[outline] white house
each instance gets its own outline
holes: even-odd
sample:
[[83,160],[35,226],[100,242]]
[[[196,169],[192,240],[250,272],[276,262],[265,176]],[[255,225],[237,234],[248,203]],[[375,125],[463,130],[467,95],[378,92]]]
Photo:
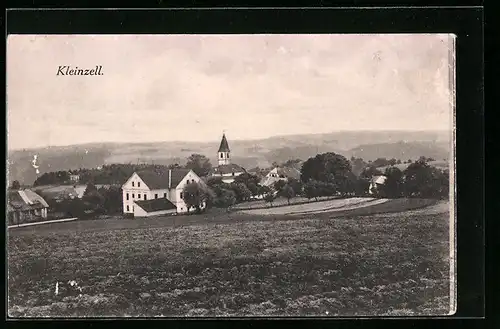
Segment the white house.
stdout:
[[225,134],[223,134],[221,142],[217,153],[218,161],[218,166],[213,168],[211,172],[210,176],[215,177],[221,177],[224,183],[232,183],[236,177],[246,172],[244,168],[236,164],[231,164],[230,154],[230,150]]
[[387,177],[383,175],[379,175],[377,176],[373,176],[370,183],[369,190],[369,194],[375,194],[380,187],[380,186],[385,184]]
[[185,186],[195,182],[203,185],[204,183],[199,176],[189,169],[151,169],[135,172],[123,185],[123,213],[137,217],[148,217],[157,215],[179,213],[184,213],[188,211],[187,207],[183,199],[183,191]]
[[294,179],[299,180],[300,178],[300,171],[294,168],[286,167],[276,167],[269,171],[266,176],[261,179],[260,185],[264,186],[273,187],[274,183],[280,180],[286,182],[290,179]]

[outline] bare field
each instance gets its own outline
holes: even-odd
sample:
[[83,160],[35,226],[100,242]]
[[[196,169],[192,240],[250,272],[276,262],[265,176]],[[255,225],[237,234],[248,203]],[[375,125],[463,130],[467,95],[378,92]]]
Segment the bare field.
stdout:
[[296,205],[285,206],[273,208],[269,208],[242,210],[243,213],[255,215],[276,215],[297,214],[301,214],[323,212],[337,211],[342,209],[347,210],[386,202],[389,199],[378,199],[366,197],[353,197],[351,198],[337,199],[326,201],[313,202]]
[[[32,229],[25,228],[9,230],[8,243],[9,289],[8,314],[15,317],[117,316],[243,316],[422,315],[447,314],[449,306],[449,252],[448,213],[421,210],[417,213],[401,212],[388,216],[364,213],[325,213],[264,220],[259,217],[232,213],[219,222],[207,218],[203,221],[194,220],[186,225],[172,223],[172,219],[73,222]],[[55,283],[75,280],[83,289],[81,296],[54,295]],[[393,203],[392,208],[406,209],[403,201]],[[390,210],[391,201],[379,206]]]

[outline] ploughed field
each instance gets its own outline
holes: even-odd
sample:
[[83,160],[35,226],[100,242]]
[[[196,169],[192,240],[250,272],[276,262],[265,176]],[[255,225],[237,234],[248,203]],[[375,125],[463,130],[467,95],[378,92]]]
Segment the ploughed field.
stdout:
[[[269,217],[238,213],[138,220],[72,222],[9,230],[8,241],[8,314],[15,317],[122,316],[276,316],[422,315],[447,314],[449,310],[449,240],[447,203],[420,202],[427,207],[417,209],[415,200],[393,200],[361,210]],[[55,295],[56,281],[65,282],[75,280],[83,291],[68,295],[63,288]]]

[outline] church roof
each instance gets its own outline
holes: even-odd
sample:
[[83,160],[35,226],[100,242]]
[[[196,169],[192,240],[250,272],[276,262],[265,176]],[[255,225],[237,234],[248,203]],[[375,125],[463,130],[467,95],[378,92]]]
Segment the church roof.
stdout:
[[227,164],[223,165],[220,165],[212,169],[212,174],[215,175],[221,175],[233,173],[239,173],[246,172],[246,170],[242,167],[236,164]]
[[230,152],[230,151],[227,140],[225,135],[224,133],[219,147],[218,153],[219,152]]

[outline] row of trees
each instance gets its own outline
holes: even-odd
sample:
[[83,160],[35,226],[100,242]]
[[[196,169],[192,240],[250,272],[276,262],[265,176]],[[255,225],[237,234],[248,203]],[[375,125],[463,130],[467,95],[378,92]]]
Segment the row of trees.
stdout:
[[400,197],[447,198],[449,191],[449,172],[431,166],[426,162],[434,160],[423,157],[411,164],[403,171],[395,167],[388,167],[383,173],[373,165],[368,166],[357,176],[352,173],[352,164],[343,156],[333,153],[325,153],[309,159],[303,164],[301,172],[301,179],[304,184],[304,194],[309,198],[339,194],[344,195],[358,195],[367,193],[373,176],[385,175],[388,179],[374,192],[380,196],[389,197]]
[[89,184],[86,189],[81,199],[77,198],[64,200],[59,202],[49,199],[47,199],[52,212],[57,213],[61,213],[65,216],[84,218],[88,216],[103,215],[113,215],[122,213],[122,188],[113,186],[109,188],[101,188],[97,189],[94,184]]

